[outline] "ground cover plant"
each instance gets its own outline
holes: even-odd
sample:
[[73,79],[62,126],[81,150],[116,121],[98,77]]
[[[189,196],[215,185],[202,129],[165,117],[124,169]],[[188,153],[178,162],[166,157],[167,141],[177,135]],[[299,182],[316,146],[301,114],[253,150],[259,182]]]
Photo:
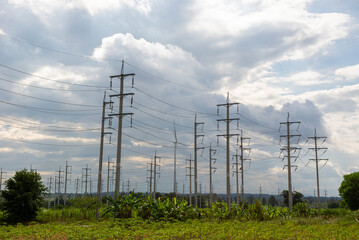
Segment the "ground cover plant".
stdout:
[[342,209],[322,209],[322,218],[317,217],[317,209],[310,209],[306,203],[298,203],[293,208],[293,212],[289,213],[288,208],[268,205],[263,206],[259,201],[251,205],[233,205],[230,209],[225,202],[216,202],[212,206],[201,209],[196,209],[183,200],[171,199],[166,197],[162,197],[155,200],[151,197],[135,196],[134,193],[127,196],[122,196],[117,202],[109,197],[110,206],[101,208],[101,219],[96,220],[96,210],[91,199],[79,199],[62,208],[44,209],[38,213],[36,221],[26,224],[8,225],[4,223],[0,227],[0,239],[299,239],[356,239],[359,234],[359,212]]
[[209,220],[210,219],[178,221],[152,221],[136,219],[118,219],[114,220],[110,219],[102,221],[83,221],[70,223],[56,222],[43,224],[33,223],[27,226],[20,224],[13,226],[0,226],[0,239],[357,239],[359,232],[358,224],[354,219],[346,218],[329,218],[325,219],[315,218],[306,218],[280,219],[268,221]]

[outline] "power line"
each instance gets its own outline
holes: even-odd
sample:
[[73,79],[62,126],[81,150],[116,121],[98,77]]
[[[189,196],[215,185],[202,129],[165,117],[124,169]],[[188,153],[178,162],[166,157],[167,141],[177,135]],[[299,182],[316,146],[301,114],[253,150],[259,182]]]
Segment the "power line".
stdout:
[[10,69],[10,70],[24,74],[30,76],[45,80],[60,83],[70,85],[83,87],[98,88],[106,88],[108,87],[100,86],[89,85],[76,83],[71,83],[59,80],[56,80],[40,76],[29,73],[12,67],[8,66],[5,65],[0,63],[0,66],[4,68]]
[[90,144],[60,144],[44,143],[30,141],[19,139],[15,139],[4,137],[0,137],[0,139],[3,139],[11,141],[26,143],[39,145],[54,146],[59,146],[74,147],[91,146],[98,145],[98,143]]
[[0,90],[6,92],[17,95],[34,99],[43,101],[55,103],[60,104],[71,105],[76,106],[87,107],[91,107],[100,108],[101,106],[96,105],[92,105],[80,104],[70,103],[59,101],[52,100],[48,99],[41,98],[28,95],[19,93],[12,91],[1,88],[0,89]]
[[208,116],[215,117],[217,116],[214,114],[210,114],[197,111],[189,109],[172,104],[169,103],[162,100],[147,93],[137,87],[134,87],[134,89],[144,94],[149,97],[154,99],[160,102],[169,106],[171,106],[188,112],[195,113]]
[[[67,127],[63,126],[47,124],[39,123],[23,120],[21,120],[9,117],[1,116],[0,114],[0,118],[10,119],[10,120],[26,123],[42,126],[44,126],[56,128],[72,129],[75,130],[82,130],[82,128]],[[72,125],[74,124],[72,123],[71,123]]]
[[[0,104],[1,103],[17,107],[29,110],[38,112],[54,114],[61,115],[98,115],[98,113],[78,113],[80,114],[72,113],[67,113],[51,112],[53,111],[57,111],[56,109],[52,109],[36,107],[27,106],[27,105],[11,103],[6,101],[0,100]],[[91,111],[93,110],[88,110]]]
[[47,90],[57,91],[70,92],[99,92],[105,90],[109,89],[108,88],[98,89],[88,90],[90,89],[65,89],[51,88],[39,86],[37,86],[29,84],[22,83],[14,81],[5,78],[1,78],[0,76],[0,80],[23,86],[35,88]]

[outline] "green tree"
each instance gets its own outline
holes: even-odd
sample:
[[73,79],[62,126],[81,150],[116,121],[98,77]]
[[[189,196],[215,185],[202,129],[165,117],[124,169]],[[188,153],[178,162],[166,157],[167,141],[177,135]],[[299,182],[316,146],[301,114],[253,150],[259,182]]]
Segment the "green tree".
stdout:
[[14,177],[8,179],[5,183],[5,190],[2,191],[1,195],[4,201],[3,204],[4,211],[6,215],[7,221],[10,223],[23,222],[27,222],[35,219],[38,211],[44,202],[44,197],[48,191],[41,181],[41,176],[37,173],[33,171],[28,172],[25,168],[24,170],[16,172]]
[[[302,200],[303,195],[302,193],[295,191],[292,192],[293,207],[296,203],[300,203],[303,202],[303,198]],[[283,201],[285,206],[288,206],[289,204],[289,194],[288,190],[283,190],[281,194],[281,197],[282,195],[284,199]]]
[[359,172],[355,172],[350,174],[344,175],[344,179],[341,184],[338,190],[339,191],[339,195],[342,197],[346,204],[351,210],[355,210],[359,209]]
[[274,207],[276,204],[276,200],[274,196],[272,195],[271,194],[268,200],[268,205],[270,205]]

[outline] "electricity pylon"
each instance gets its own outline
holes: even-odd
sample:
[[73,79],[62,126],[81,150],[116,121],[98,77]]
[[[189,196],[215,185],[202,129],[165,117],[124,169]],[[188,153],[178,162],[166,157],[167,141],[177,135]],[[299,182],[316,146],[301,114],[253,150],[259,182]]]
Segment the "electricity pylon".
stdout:
[[323,143],[325,141],[327,137],[318,137],[315,129],[314,133],[314,137],[308,137],[308,139],[313,139],[314,141],[314,148],[309,148],[310,150],[314,150],[315,154],[315,159],[310,159],[311,161],[315,161],[316,165],[316,169],[317,187],[317,200],[318,212],[318,216],[320,216],[320,197],[319,180],[319,175],[318,162],[321,161],[328,161],[328,159],[319,159],[318,156],[318,151],[321,150],[326,150],[329,148],[325,148],[319,147],[318,146],[317,140],[322,139],[323,139]]

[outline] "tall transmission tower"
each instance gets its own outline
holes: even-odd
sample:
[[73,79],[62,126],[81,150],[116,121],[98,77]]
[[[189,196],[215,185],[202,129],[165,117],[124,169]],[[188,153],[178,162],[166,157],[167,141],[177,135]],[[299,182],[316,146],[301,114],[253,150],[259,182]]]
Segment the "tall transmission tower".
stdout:
[[[238,124],[239,118],[230,118],[230,107],[234,105],[237,105],[237,115],[238,113],[238,107],[239,103],[230,103],[229,100],[229,92],[227,95],[227,102],[224,104],[217,104],[217,116],[219,116],[219,107],[225,107],[226,109],[226,118],[222,119],[217,119],[217,123],[223,121],[226,123],[226,134],[221,134],[216,136],[218,137],[221,136],[225,137],[226,141],[226,193],[227,203],[228,207],[230,207],[231,201],[231,191],[230,186],[231,188],[230,181],[230,138],[233,136],[239,136],[239,134],[230,134],[230,122],[233,121],[237,121],[237,126],[238,128]],[[219,128],[219,125],[217,124],[217,128]]]
[[213,189],[212,178],[212,174],[214,174],[217,168],[212,166],[215,164],[216,160],[217,159],[213,158],[216,153],[216,151],[214,148],[213,150],[210,142],[209,155],[209,175],[210,193],[210,197],[209,202],[211,207],[212,205],[214,200],[213,197]]
[[[118,97],[119,99],[119,109],[118,114],[109,114],[109,116],[118,116],[118,126],[117,147],[116,172],[115,187],[115,199],[117,200],[119,196],[120,182],[121,160],[122,137],[122,120],[123,116],[129,115],[133,116],[133,113],[123,113],[123,101],[125,97],[130,95],[131,97],[135,94],[133,93],[124,93],[124,81],[126,77],[132,76],[132,86],[134,83],[134,78],[135,74],[134,73],[124,74],[124,61],[122,61],[121,73],[120,75],[116,75],[110,76],[111,81],[110,82],[110,87],[112,90],[112,78],[116,78],[120,79],[120,93],[118,94],[110,95],[110,97]],[[133,98],[132,97],[131,102],[132,103],[133,102]]]
[[293,123],[298,125],[297,129],[298,131],[301,122],[299,121],[289,121],[289,113],[288,113],[286,122],[282,122],[281,121],[280,126],[285,124],[287,133],[286,135],[280,135],[280,139],[281,138],[283,137],[287,139],[287,145],[282,148],[281,147],[281,151],[286,151],[288,155],[283,158],[287,157],[287,165],[283,166],[288,168],[288,202],[289,210],[291,213],[293,204],[292,191],[292,187],[291,168],[293,167],[297,168],[297,166],[291,165],[291,159],[292,157],[296,159],[299,157],[297,156],[292,156],[291,153],[293,151],[295,152],[300,150],[302,148],[295,147],[291,147],[291,141],[290,141],[292,137],[299,137],[302,135],[298,134],[291,134],[290,131],[290,127]]
[[329,148],[318,147],[318,140],[323,139],[323,143],[327,138],[328,137],[318,137],[315,129],[314,133],[314,137],[308,137],[308,139],[313,139],[314,141],[314,148],[309,148],[310,150],[314,150],[315,154],[315,159],[310,159],[311,161],[315,161],[316,165],[316,170],[317,188],[317,202],[318,212],[318,216],[320,216],[320,196],[319,179],[319,175],[318,162],[321,161],[328,161],[328,159],[322,159],[318,158],[318,151],[322,150],[326,150],[325,151]]
[[189,163],[189,167],[186,167],[186,170],[189,169],[189,173],[186,174],[186,176],[189,176],[189,205],[192,205],[192,176],[194,176],[192,172],[193,166],[192,168],[192,163],[194,160],[193,161],[190,154],[190,158],[189,159],[185,159],[187,160],[185,161]]
[[72,170],[70,169],[73,167],[68,165],[68,161],[66,161],[65,172],[65,178],[64,182],[65,180],[64,186],[65,184],[64,191],[64,205],[66,205],[67,189],[67,183],[72,179],[69,179],[68,175],[72,174],[71,173],[69,170],[69,169]]
[[198,189],[197,191],[198,183],[198,160],[197,151],[201,149],[204,149],[204,147],[198,147],[197,145],[197,141],[198,137],[202,137],[203,139],[204,135],[202,134],[197,134],[197,127],[201,125],[203,129],[204,122],[197,122],[197,114],[195,114],[194,129],[194,179],[195,177],[194,182],[195,200],[195,206],[197,209],[198,205]]

